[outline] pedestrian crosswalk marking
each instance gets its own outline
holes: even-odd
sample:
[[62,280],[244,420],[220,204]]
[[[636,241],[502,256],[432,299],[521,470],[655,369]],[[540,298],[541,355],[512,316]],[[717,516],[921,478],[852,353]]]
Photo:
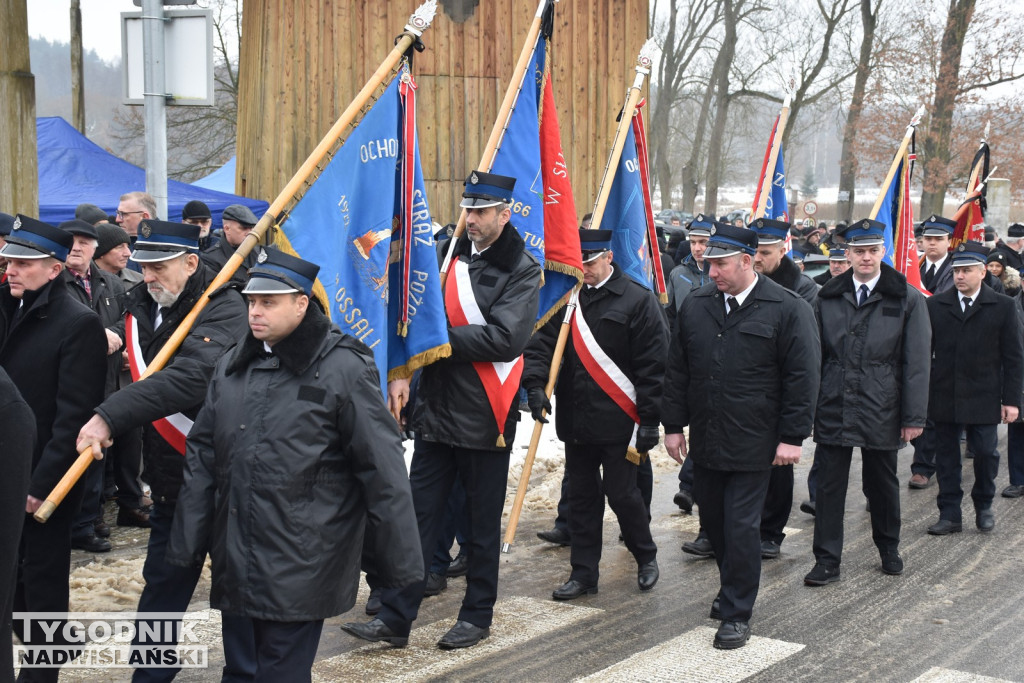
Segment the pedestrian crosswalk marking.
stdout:
[[917,678],[910,683],[1011,683],[1009,681],[1002,679],[978,675],[965,672],[937,667],[933,667]]
[[450,651],[439,650],[435,643],[455,624],[455,616],[412,630],[407,648],[394,648],[386,644],[371,644],[338,656],[327,658],[315,663],[313,670],[313,681],[364,680],[421,680],[440,675],[478,659],[486,657],[550,632],[562,630],[575,623],[602,613],[600,609],[526,597],[514,597],[496,603],[490,637],[472,648]]
[[802,650],[806,645],[762,637],[752,636],[745,647],[735,650],[716,650],[712,644],[716,628],[698,627],[670,640],[636,654],[576,681],[593,681],[602,683],[648,681],[652,682],[697,681],[704,683],[728,683],[741,681],[760,672]]

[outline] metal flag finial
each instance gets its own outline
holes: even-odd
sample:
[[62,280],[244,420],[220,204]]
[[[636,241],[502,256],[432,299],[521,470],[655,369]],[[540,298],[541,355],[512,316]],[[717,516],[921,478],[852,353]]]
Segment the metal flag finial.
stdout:
[[418,36],[421,36],[424,30],[429,27],[436,15],[437,9],[437,0],[427,0],[417,8],[411,16],[409,22],[405,27],[405,30]]
[[923,103],[918,109],[915,114],[910,123],[910,128],[916,127],[924,116],[926,112],[926,107]]
[[636,71],[646,75],[650,73],[655,57],[659,48],[654,38],[650,37],[643,45],[638,56]]
[[984,136],[982,140],[983,143],[988,141],[990,133],[991,122],[990,120],[986,122],[986,126],[984,132]]

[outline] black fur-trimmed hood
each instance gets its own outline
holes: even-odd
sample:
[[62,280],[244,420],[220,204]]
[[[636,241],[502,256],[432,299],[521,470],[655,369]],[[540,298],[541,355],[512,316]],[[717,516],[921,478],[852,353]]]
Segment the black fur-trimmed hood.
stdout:
[[[485,251],[481,254],[481,258],[505,272],[512,272],[518,263],[525,248],[525,243],[510,221],[505,227],[502,233],[494,243]],[[455,255],[469,257],[472,252],[472,244],[465,233],[459,240],[456,246]]]
[[[899,298],[907,298],[907,282],[905,277],[889,265],[882,263],[880,278],[874,290],[882,294]],[[828,281],[818,292],[818,296],[822,298],[838,298],[845,292],[853,292],[853,269],[851,268]]]
[[[318,306],[311,301],[303,319],[292,333],[273,346],[273,353],[280,359],[282,366],[297,375],[305,371],[317,358],[321,353],[321,348],[330,328],[330,322]],[[236,348],[233,356],[226,370],[226,374],[230,375],[247,367],[250,362],[264,353],[264,343],[253,336],[250,330],[242,341]]]
[[797,291],[798,284],[803,274],[800,269],[788,255],[782,258],[778,267],[774,272],[765,275],[770,279],[777,284],[778,284],[791,291]]

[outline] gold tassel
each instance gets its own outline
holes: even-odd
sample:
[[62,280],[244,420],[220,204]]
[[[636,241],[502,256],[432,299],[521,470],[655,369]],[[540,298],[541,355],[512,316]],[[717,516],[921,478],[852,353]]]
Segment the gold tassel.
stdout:
[[641,453],[629,446],[626,453],[626,459],[633,464],[638,466],[648,459],[648,453]]
[[398,336],[402,337],[406,337],[408,332],[408,322],[399,321],[397,327],[397,332]]
[[444,344],[424,351],[409,358],[406,364],[392,369],[388,371],[388,382],[397,379],[405,379],[410,378],[415,370],[430,364],[438,360],[451,356],[451,348],[449,343]]
[[666,305],[668,302],[668,294],[664,292],[658,295],[660,299],[659,300],[662,305]]
[[499,434],[496,444],[497,447],[502,448],[506,448],[506,443],[503,437],[503,434]]

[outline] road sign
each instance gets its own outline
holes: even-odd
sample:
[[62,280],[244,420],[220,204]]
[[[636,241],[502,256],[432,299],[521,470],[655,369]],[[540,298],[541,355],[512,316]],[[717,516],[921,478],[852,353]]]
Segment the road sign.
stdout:
[[808,216],[812,216],[816,213],[818,208],[816,202],[812,201],[808,201],[804,203],[803,208],[804,213]]

